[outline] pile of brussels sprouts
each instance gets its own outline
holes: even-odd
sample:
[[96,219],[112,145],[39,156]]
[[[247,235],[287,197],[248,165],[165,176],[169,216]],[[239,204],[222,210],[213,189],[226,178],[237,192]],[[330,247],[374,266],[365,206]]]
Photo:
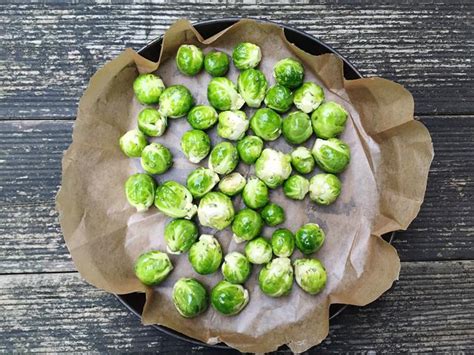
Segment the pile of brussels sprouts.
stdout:
[[[161,212],[174,219],[166,225],[164,233],[168,253],[177,254],[186,253],[194,271],[201,275],[211,274],[221,269],[223,280],[213,287],[210,296],[202,283],[193,278],[182,278],[175,283],[172,296],[177,311],[184,317],[195,317],[207,309],[209,301],[216,310],[225,315],[236,315],[248,304],[249,294],[243,285],[248,279],[255,265],[262,265],[257,277],[261,291],[272,298],[286,295],[291,291],[294,277],[299,287],[310,294],[318,294],[326,285],[326,271],[320,261],[309,256],[321,248],[325,238],[324,232],[317,224],[309,223],[299,228],[295,234],[284,228],[275,229],[270,240],[261,236],[263,225],[274,227],[285,221],[285,209],[269,200],[269,190],[282,186],[284,194],[290,199],[303,200],[309,191],[309,198],[317,204],[328,205],[336,200],[341,190],[341,182],[335,174],[343,172],[350,160],[350,150],[347,144],[336,137],[344,130],[348,114],[345,109],[335,102],[325,101],[324,89],[312,82],[304,82],[304,66],[292,57],[283,59],[274,64],[273,75],[276,83],[270,87],[265,75],[257,69],[262,57],[261,49],[253,43],[240,43],[233,49],[232,62],[240,72],[236,84],[225,77],[231,61],[226,53],[215,51],[205,54],[195,45],[183,45],[177,50],[176,61],[178,70],[184,75],[194,76],[203,69],[212,76],[207,89],[208,105],[196,105],[190,91],[183,85],[165,86],[160,77],[154,74],[140,74],[134,82],[133,87],[137,100],[146,107],[138,114],[138,128],[125,133],[120,139],[120,147],[128,157],[140,158],[144,173],[138,173],[129,177],[125,184],[125,192],[129,203],[139,211],[145,211],[154,204]],[[187,176],[186,186],[174,181],[167,181],[158,185],[152,175],[163,174],[172,167],[173,157],[169,149],[161,143],[149,143],[146,137],[160,137],[168,127],[168,120],[185,116],[191,128],[181,137],[181,149],[189,161],[196,164],[208,157],[208,167],[199,166]],[[154,286],[163,281],[174,268],[166,252],[154,250],[140,255],[135,264],[136,277],[145,285]],[[196,214],[199,225],[221,230],[231,226],[235,243],[246,243],[243,253],[234,251],[224,256],[219,242],[212,234],[199,235],[198,224],[191,220]],[[264,147],[265,143],[277,139],[281,136],[295,148],[290,154]],[[245,177],[234,171],[240,161],[255,167],[255,176]],[[206,131],[217,125],[217,135],[224,139],[213,147]],[[236,212],[231,199],[240,193],[246,208]],[[312,151],[302,146],[314,133],[316,138]],[[290,258],[296,248],[306,257],[292,262]],[[245,105],[256,109],[251,118],[241,109]],[[305,175],[312,173],[316,165],[323,171],[308,179]],[[281,114],[290,110],[293,105],[297,108],[283,118]],[[246,135],[250,127],[254,135]]]

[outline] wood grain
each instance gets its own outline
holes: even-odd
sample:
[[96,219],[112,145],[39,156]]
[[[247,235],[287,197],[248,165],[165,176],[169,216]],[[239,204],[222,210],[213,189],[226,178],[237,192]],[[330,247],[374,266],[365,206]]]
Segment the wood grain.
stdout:
[[417,2],[379,4],[356,1],[321,2],[317,4],[295,1],[283,1],[261,4],[254,0],[242,1],[231,0],[198,2],[160,1],[153,4],[124,1],[113,5],[95,1],[80,2],[70,1],[46,1],[39,6],[37,3],[4,1],[0,6],[0,25],[7,30],[0,32],[1,51],[0,74],[1,97],[0,102],[0,119],[34,118],[39,119],[45,118],[72,119],[75,115],[78,101],[92,74],[102,65],[127,47],[137,49],[163,33],[178,18],[189,18],[192,22],[231,16],[266,18],[301,29],[323,40],[338,50],[358,67],[364,75],[379,75],[402,83],[414,94],[417,114],[461,114],[472,113],[472,103],[474,99],[474,74],[472,64],[472,52],[474,45],[471,20],[474,2],[467,0],[444,4]]
[[[0,324],[1,335],[0,352],[84,352],[145,351],[181,353],[208,350],[193,346],[160,333],[152,328],[140,326],[138,319],[131,314],[112,296],[85,284],[76,273],[67,274],[17,275],[0,275],[0,304],[3,320]],[[474,261],[459,262],[433,262],[403,263],[400,279],[391,290],[374,303],[363,308],[350,307],[332,322],[329,337],[315,350],[319,352],[365,352],[370,351],[396,353],[407,352],[432,352],[463,351],[467,353],[474,351],[474,321],[472,317],[474,304]]]

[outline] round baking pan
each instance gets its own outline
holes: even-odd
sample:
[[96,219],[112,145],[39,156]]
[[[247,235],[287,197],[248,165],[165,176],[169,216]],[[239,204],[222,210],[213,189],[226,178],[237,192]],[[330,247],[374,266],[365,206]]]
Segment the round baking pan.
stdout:
[[[299,30],[278,23],[276,24],[283,28],[288,41],[305,51],[314,55],[319,55],[327,53],[333,53],[342,59],[344,64],[344,77],[349,80],[361,78],[362,76],[358,70],[346,59],[342,56],[333,48],[314,37]],[[239,18],[223,18],[225,19],[212,20],[195,23],[194,26],[199,33],[205,38],[212,36],[239,21]],[[116,295],[119,301],[139,318],[141,316],[145,302],[145,295],[142,293],[133,293],[122,295]],[[221,344],[210,345],[186,336],[169,328],[159,325],[153,325],[153,327],[164,333],[179,339],[184,340],[197,345],[223,349],[230,349],[227,345]],[[162,41],[162,35],[139,50],[138,53],[144,57],[154,62],[158,61],[160,53]],[[330,308],[330,319],[332,319],[342,312],[348,305],[333,304]],[[391,243],[395,233],[393,233],[387,237]],[[259,20],[257,21],[272,22],[265,20]]]

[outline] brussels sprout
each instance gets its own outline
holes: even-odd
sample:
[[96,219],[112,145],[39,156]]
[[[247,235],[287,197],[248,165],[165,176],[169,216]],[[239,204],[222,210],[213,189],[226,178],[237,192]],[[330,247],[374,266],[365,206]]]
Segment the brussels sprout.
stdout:
[[238,110],[244,105],[245,101],[238,92],[236,87],[234,83],[228,79],[224,77],[218,77],[212,79],[209,83],[207,90],[207,97],[210,104],[215,108],[222,111],[229,110]]
[[294,237],[292,233],[287,229],[278,229],[272,234],[271,243],[273,252],[276,256],[281,257],[290,257],[294,251],[295,243]]
[[217,51],[212,51],[205,55],[204,62],[204,68],[211,76],[215,77],[219,77],[223,76],[228,72],[229,68],[229,57],[225,53]]
[[257,209],[262,207],[266,205],[269,201],[269,194],[268,187],[259,179],[255,177],[250,177],[247,181],[247,183],[244,188],[242,194],[243,200],[246,206],[253,209]]
[[198,238],[198,229],[195,223],[191,221],[184,219],[175,219],[166,225],[164,233],[164,237],[167,244],[167,252],[174,254],[180,254],[188,251]]
[[148,286],[154,286],[159,284],[166,278],[173,268],[173,266],[167,254],[163,252],[159,251],[150,251],[140,255],[135,263],[135,273],[138,279],[144,284]]
[[200,198],[213,189],[215,185],[220,181],[219,176],[213,171],[209,169],[203,167],[199,167],[190,173],[187,178],[187,188],[192,194],[194,198]]
[[204,131],[198,130],[189,130],[182,135],[181,142],[181,147],[183,152],[190,162],[194,163],[198,163],[208,155],[211,148],[211,141],[208,135]]
[[142,74],[138,76],[135,80],[133,84],[133,89],[136,97],[139,102],[146,105],[149,105],[158,103],[160,97],[165,89],[165,85],[160,77],[154,74],[148,73],[150,74]]
[[189,76],[193,76],[199,73],[203,66],[204,60],[204,56],[202,50],[194,45],[187,45],[185,44],[180,46],[177,52],[176,59],[176,64],[179,71],[185,75]]
[[299,250],[304,254],[310,254],[319,250],[324,242],[325,236],[324,231],[320,228],[318,224],[312,223],[308,223],[303,226],[296,232],[295,239],[296,245]]
[[239,172],[235,172],[223,177],[218,186],[219,190],[223,193],[229,196],[233,196],[241,192],[246,184],[246,180]]
[[224,229],[232,223],[234,216],[234,210],[232,202],[230,198],[224,194],[219,192],[208,192],[200,201],[198,212],[199,221],[202,226],[206,226],[220,230]]
[[168,148],[159,143],[151,143],[143,149],[141,157],[141,165],[143,169],[147,172],[151,174],[162,174],[168,170],[173,163],[173,158],[171,153]]
[[311,178],[309,188],[310,195],[310,199],[315,202],[322,205],[328,205],[332,203],[337,199],[340,194],[341,190],[341,183],[338,177],[332,174],[317,174]]
[[141,131],[137,130],[131,130],[126,133],[120,138],[119,143],[120,147],[124,154],[130,157],[140,157],[143,150],[148,143],[145,135]]
[[238,91],[249,107],[256,108],[260,107],[261,104],[264,99],[267,88],[267,81],[264,74],[260,70],[254,69],[248,69],[239,74],[237,82]]
[[221,137],[226,139],[233,140],[238,140],[242,138],[245,134],[248,129],[249,125],[249,120],[246,114],[242,111],[237,110],[233,111],[224,111],[218,114],[218,119],[217,134]]
[[258,237],[249,241],[245,247],[245,254],[247,258],[251,263],[256,264],[264,264],[270,262],[272,258],[272,251],[271,244],[266,239],[262,237]]
[[311,116],[312,123],[315,134],[320,138],[326,139],[335,137],[339,135],[344,130],[348,114],[346,110],[341,106],[334,102],[325,102],[315,110]]
[[303,200],[308,192],[309,190],[309,181],[305,178],[299,175],[294,175],[285,181],[283,188],[284,194],[289,198],[296,200]]
[[192,195],[186,187],[174,181],[167,181],[159,186],[156,191],[155,198],[155,205],[161,212],[170,217],[177,218],[184,218],[188,219],[192,218],[197,211],[197,207],[192,202]]
[[339,173],[345,170],[350,161],[351,154],[350,153],[350,149],[348,145],[342,141],[336,138],[331,138],[327,140],[316,139],[312,152],[314,158],[318,166],[323,170],[330,173]]
[[255,163],[255,169],[257,177],[261,179],[268,187],[275,188],[283,184],[283,183],[290,175],[292,171],[291,164],[290,165],[291,160],[290,156],[281,152],[268,148],[263,150],[262,154]]
[[247,136],[240,140],[237,144],[237,149],[241,160],[245,163],[250,165],[254,163],[258,158],[261,154],[264,145],[262,139],[256,136]]
[[208,296],[205,287],[197,280],[190,278],[181,278],[174,284],[172,295],[173,302],[180,315],[186,318],[192,318],[204,312],[208,306]]
[[316,84],[312,82],[306,82],[294,92],[294,103],[297,108],[301,111],[308,114],[314,111],[323,101],[325,96],[322,88]]
[[282,123],[282,119],[278,113],[269,108],[263,108],[257,110],[251,118],[250,125],[254,133],[261,138],[266,141],[271,141],[275,140],[280,136],[281,132]]
[[302,289],[308,293],[313,295],[318,293],[325,287],[327,278],[326,270],[320,261],[316,259],[299,259],[294,262],[295,278],[297,283]]
[[248,208],[244,208],[237,213],[232,224],[233,238],[238,243],[251,240],[258,236],[263,226],[263,222],[261,217],[259,213],[253,210]]
[[191,93],[185,86],[181,85],[173,85],[164,90],[159,100],[159,109],[160,113],[166,117],[174,118],[178,118],[186,115],[194,105],[194,99]]
[[296,144],[301,144],[309,139],[313,132],[309,116],[305,113],[300,111],[296,111],[289,114],[283,121],[282,128],[282,132],[284,137],[289,143]]
[[125,193],[129,204],[136,208],[138,212],[146,211],[153,203],[155,195],[156,184],[153,178],[146,174],[138,173],[130,176],[127,180],[125,184]]
[[218,116],[217,112],[212,106],[202,105],[198,105],[193,107],[188,114],[187,119],[191,126],[195,129],[201,130],[205,130],[213,126],[217,122]]
[[291,163],[294,169],[300,173],[307,174],[314,170],[315,162],[310,150],[305,147],[299,147],[292,151],[291,156]]
[[193,244],[189,250],[188,258],[194,270],[201,275],[205,275],[213,273],[218,270],[222,260],[222,250],[220,245],[218,241],[215,237],[211,235],[204,234],[200,236],[199,241]]
[[231,252],[225,256],[221,269],[224,279],[229,282],[235,284],[243,284],[247,280],[250,275],[252,267],[250,263],[244,255],[238,252]]
[[232,143],[228,142],[221,142],[214,147],[211,152],[208,163],[209,168],[217,173],[222,175],[226,175],[232,172],[236,167],[238,163],[238,153],[236,147]]
[[293,283],[293,270],[290,259],[285,257],[280,257],[273,260],[262,268],[258,277],[260,289],[267,295],[273,297],[277,297],[284,296],[290,293]]
[[257,67],[261,60],[262,56],[260,47],[252,43],[242,42],[237,45],[233,50],[232,57],[235,67],[240,70],[244,70]]
[[167,119],[159,113],[159,111],[153,108],[145,108],[139,113],[137,121],[138,121],[138,127],[140,131],[149,136],[154,137],[163,135],[166,129],[167,125]]
[[290,58],[286,58],[281,60],[276,63],[273,69],[273,75],[276,80],[278,84],[282,85],[290,89],[294,89],[298,87],[303,83],[304,73],[304,68],[301,63],[294,59]]
[[265,99],[265,105],[270,108],[274,110],[282,113],[288,111],[291,107],[293,103],[293,94],[289,89],[281,85],[277,84],[269,88],[266,94]]
[[235,315],[239,313],[244,309],[247,304],[249,300],[249,295],[247,290],[241,285],[231,283],[227,281],[223,280],[218,283],[211,291],[211,303],[214,309],[226,316],[230,316]]
[[275,226],[284,222],[285,218],[285,213],[282,207],[274,203],[269,203],[269,204],[265,206],[261,212],[261,215],[265,223],[269,226]]

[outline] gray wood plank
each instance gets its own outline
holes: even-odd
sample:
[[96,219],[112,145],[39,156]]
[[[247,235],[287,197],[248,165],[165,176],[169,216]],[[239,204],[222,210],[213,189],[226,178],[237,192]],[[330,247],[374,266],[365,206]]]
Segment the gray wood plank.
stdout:
[[71,118],[75,116],[77,103],[92,74],[105,62],[115,56],[126,47],[139,48],[165,31],[171,23],[180,18],[188,18],[193,21],[235,16],[267,18],[299,28],[327,42],[352,61],[364,75],[379,75],[400,82],[413,92],[416,102],[416,111],[420,114],[454,114],[473,113],[474,74],[471,60],[474,41],[472,34],[472,1],[460,1],[444,4],[417,2],[379,4],[356,1],[321,2],[317,4],[295,1],[261,4],[254,0],[246,1],[229,0],[224,2],[214,1],[198,2],[162,1],[152,4],[145,4],[128,1],[106,4],[101,2],[47,1],[40,5],[26,1],[4,2],[0,5],[0,27],[8,29],[0,33],[1,50],[0,61],[0,84],[2,91],[0,98],[0,119],[31,118]]
[[[76,273],[67,274],[17,275],[0,275],[0,304],[3,320],[0,324],[1,335],[0,352],[76,352],[151,351],[171,353],[195,352],[209,350],[191,345],[162,334],[152,328],[140,326],[138,319],[131,314],[112,296],[85,284]],[[350,307],[332,321],[329,336],[316,350],[322,352],[365,352],[370,351],[396,353],[442,352],[463,351],[467,353],[474,351],[473,337],[474,333],[474,261],[459,262],[433,262],[403,263],[400,279],[392,289],[375,302],[363,308]]]

